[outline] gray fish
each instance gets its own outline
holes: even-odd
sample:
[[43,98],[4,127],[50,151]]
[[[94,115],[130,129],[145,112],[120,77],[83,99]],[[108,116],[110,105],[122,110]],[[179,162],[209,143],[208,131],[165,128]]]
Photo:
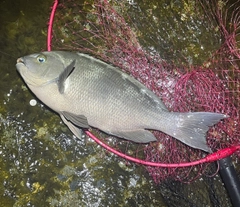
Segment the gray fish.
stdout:
[[170,112],[158,97],[137,80],[123,72],[118,68],[86,54],[61,51],[54,51],[52,52],[44,52],[23,57],[18,59],[16,66],[18,71],[32,92],[45,104],[59,114],[63,121],[77,137],[81,138],[81,128],[88,128],[92,126],[112,135],[139,143],[146,143],[157,140],[153,134],[148,129],[159,130],[171,136],[192,147],[206,151],[211,151],[206,143],[206,133],[210,127],[214,125],[221,119],[229,117],[223,114],[207,112],[193,112],[186,113]]

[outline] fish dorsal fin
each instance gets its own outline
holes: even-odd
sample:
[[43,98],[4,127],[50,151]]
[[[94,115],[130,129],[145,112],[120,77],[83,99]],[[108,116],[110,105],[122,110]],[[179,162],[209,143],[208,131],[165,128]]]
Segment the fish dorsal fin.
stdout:
[[62,115],[69,121],[75,125],[82,128],[89,128],[89,125],[87,119],[84,115],[77,115],[69,112],[63,111],[61,111],[61,115]]
[[73,71],[75,68],[75,64],[76,60],[73,60],[64,70],[59,76],[58,81],[58,88],[60,93],[63,94],[65,90],[65,82],[66,80]]

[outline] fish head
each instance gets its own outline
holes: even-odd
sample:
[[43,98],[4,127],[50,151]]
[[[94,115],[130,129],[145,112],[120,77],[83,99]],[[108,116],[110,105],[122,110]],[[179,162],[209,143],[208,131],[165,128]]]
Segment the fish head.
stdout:
[[18,58],[17,61],[16,67],[18,71],[26,83],[27,85],[34,86],[40,86],[48,84],[54,82],[58,78],[60,73],[64,70],[65,66],[64,65],[64,60],[60,58],[58,54],[55,52],[41,52]]

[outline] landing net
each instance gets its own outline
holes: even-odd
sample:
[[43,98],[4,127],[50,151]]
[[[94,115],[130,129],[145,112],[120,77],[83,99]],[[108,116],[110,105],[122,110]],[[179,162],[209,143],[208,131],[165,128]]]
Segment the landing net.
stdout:
[[[57,5],[53,27],[52,50],[65,50],[85,52],[117,66],[137,79],[158,95],[170,111],[186,112],[191,111],[208,111],[228,114],[230,118],[223,120],[209,130],[206,141],[214,153],[229,147],[236,147],[240,145],[240,124],[239,119],[240,97],[239,40],[240,28],[239,1],[232,3],[228,1],[224,2],[215,0],[208,2],[197,0],[192,2],[182,1],[173,5],[172,1],[157,1],[149,5],[144,2],[95,0],[97,1],[82,1],[64,0]],[[207,156],[205,152],[191,148],[167,135],[161,132],[153,132],[159,141],[146,145],[138,144],[113,138],[95,130],[91,132],[109,145],[127,155],[150,162],[168,164],[193,162]],[[195,166],[183,167],[179,166],[173,167],[160,167],[146,166],[147,170],[156,183],[163,183],[170,180],[174,182],[190,182],[206,175],[207,177],[216,174],[217,168],[214,163],[202,162]],[[239,152],[235,151],[233,159],[236,164],[239,159]],[[214,49],[207,45],[215,45]],[[163,15],[159,14],[164,11]]]

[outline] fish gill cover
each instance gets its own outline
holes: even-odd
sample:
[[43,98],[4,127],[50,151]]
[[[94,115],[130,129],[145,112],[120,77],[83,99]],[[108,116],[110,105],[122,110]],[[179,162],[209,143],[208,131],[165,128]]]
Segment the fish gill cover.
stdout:
[[[175,2],[162,0],[149,3],[145,1],[85,1],[79,2],[71,0],[61,1],[57,8],[53,28],[52,50],[68,50],[89,53],[107,62],[117,66],[137,79],[158,95],[170,111],[186,112],[191,111],[207,111],[227,114],[231,117],[222,121],[210,129],[207,135],[207,142],[213,152],[227,147],[239,145],[240,130],[239,115],[240,102],[239,35],[240,19],[239,10],[240,2],[222,1],[213,0],[207,3],[200,0],[190,2],[184,1]],[[180,163],[194,161],[206,156],[205,152],[191,148],[167,135],[161,132],[153,132],[159,141],[146,145],[138,144],[107,137],[101,132],[93,131],[111,146],[125,153],[148,161],[166,163]],[[204,174],[213,174],[218,171],[213,164],[205,163],[193,167],[177,168],[171,168],[145,167],[156,183],[162,182],[167,180],[189,182],[198,178]],[[236,164],[239,159],[239,153],[235,153],[234,158]]]

